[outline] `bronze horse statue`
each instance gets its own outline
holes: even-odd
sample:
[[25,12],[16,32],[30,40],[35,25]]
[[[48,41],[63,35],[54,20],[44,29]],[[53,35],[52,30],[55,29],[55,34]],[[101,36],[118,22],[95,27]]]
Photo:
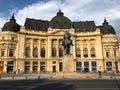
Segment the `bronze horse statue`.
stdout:
[[65,53],[66,55],[70,55],[70,46],[73,45],[72,40],[70,38],[71,36],[69,32],[67,30],[66,33],[64,35],[64,39],[62,41],[62,46],[64,46]]

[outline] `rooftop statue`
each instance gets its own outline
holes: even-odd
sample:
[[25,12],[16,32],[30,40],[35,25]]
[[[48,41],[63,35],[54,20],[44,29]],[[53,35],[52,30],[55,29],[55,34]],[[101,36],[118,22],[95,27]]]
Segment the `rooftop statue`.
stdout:
[[67,30],[64,35],[64,37],[62,41],[62,46],[64,46],[65,53],[66,55],[70,55],[70,46],[73,45],[72,40],[70,38],[71,36],[69,32]]

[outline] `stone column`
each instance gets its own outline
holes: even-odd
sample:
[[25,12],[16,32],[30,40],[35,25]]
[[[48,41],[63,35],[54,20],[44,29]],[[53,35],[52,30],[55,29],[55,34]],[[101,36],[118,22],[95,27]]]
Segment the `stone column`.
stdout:
[[91,53],[90,50],[91,52],[90,42],[88,39],[88,57],[91,58]]
[[83,45],[83,41],[81,39],[81,48],[80,46],[81,53],[81,57],[82,59],[84,55],[83,54],[83,48],[84,50]]
[[48,46],[47,39],[45,39],[45,58],[47,58],[48,54]]
[[72,53],[75,59],[76,56],[76,53],[75,46],[76,48],[75,44],[76,46],[75,41],[75,37],[73,37],[72,41],[74,46],[70,46],[73,47],[73,52]]
[[[15,62],[15,69],[17,72],[18,68],[18,61],[17,60],[19,59],[16,59]],[[16,74],[17,74],[17,73],[16,72]]]
[[89,70],[91,73],[92,69],[92,66],[91,61],[87,61],[89,62]]
[[82,72],[84,69],[84,63],[85,62],[81,61]]
[[30,73],[32,73],[33,67],[33,61],[30,61]]
[[9,55],[9,44],[5,44],[5,48],[6,46],[5,51],[5,57],[8,57]]
[[7,61],[4,61],[4,66],[3,71],[6,75],[7,73]]
[[57,49],[56,47],[57,51],[57,57],[59,57],[59,39],[57,39]]
[[30,57],[33,58],[33,39],[31,39],[31,44],[30,53]]
[[48,51],[48,58],[49,58],[53,55],[51,54],[52,50],[52,39],[50,38],[48,38],[48,46],[47,44],[48,48],[47,47]]
[[41,58],[41,40],[42,39],[38,40],[38,58]]
[[40,73],[40,61],[38,61],[38,71],[36,72]]

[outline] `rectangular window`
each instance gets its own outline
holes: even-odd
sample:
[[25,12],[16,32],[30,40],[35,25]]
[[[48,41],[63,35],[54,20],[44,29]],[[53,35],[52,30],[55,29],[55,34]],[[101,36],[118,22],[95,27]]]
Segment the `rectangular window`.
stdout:
[[29,61],[25,61],[25,71],[24,69],[25,73],[29,73],[30,71],[30,62]]
[[113,70],[112,69],[112,62],[108,61],[110,62],[106,62],[106,69],[109,71]]
[[10,49],[9,54],[10,57],[14,56],[14,50],[12,49]]
[[37,73],[38,66],[38,62],[36,61],[34,61],[33,64],[33,73]]
[[77,66],[76,67],[78,72],[82,70],[81,62],[77,62],[76,64]]
[[94,62],[96,61],[92,62],[92,71],[96,71],[96,62]]
[[45,72],[45,62],[40,62],[40,70],[41,72]]

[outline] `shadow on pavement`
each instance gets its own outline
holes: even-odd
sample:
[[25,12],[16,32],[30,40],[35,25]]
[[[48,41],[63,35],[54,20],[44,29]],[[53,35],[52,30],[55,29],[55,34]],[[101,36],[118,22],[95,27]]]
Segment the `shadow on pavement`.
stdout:
[[40,85],[37,87],[29,90],[73,90],[73,86],[71,85],[67,85],[60,83],[55,83],[57,84],[54,83],[52,84]]
[[120,90],[120,85],[118,81],[118,80],[115,79],[116,85],[118,86],[119,90]]

